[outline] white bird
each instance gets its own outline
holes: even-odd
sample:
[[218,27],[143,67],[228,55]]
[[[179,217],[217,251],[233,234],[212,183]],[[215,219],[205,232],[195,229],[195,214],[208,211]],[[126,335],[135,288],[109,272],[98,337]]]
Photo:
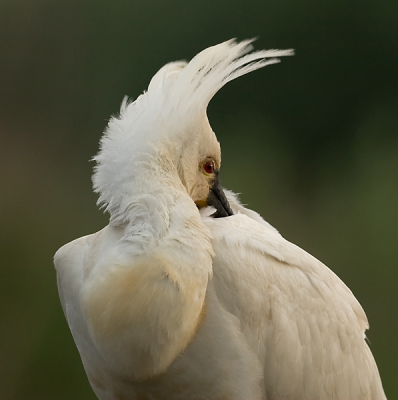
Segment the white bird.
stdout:
[[77,239],[59,249],[55,256],[59,293],[64,312],[94,392],[101,400],[132,399],[341,399],[385,399],[378,369],[365,339],[368,323],[364,311],[350,290],[331,270],[300,248],[287,241],[255,212],[243,207],[232,192],[223,192],[218,177],[221,161],[219,144],[206,117],[207,105],[216,92],[229,81],[254,70],[279,61],[276,57],[291,55],[291,50],[252,51],[251,41],[236,42],[232,40],[202,51],[188,63],[178,62],[167,64],[152,78],[147,91],[134,102],[124,101],[119,116],[111,119],[102,139],[93,180],[100,202],[110,214],[110,224],[99,232]]

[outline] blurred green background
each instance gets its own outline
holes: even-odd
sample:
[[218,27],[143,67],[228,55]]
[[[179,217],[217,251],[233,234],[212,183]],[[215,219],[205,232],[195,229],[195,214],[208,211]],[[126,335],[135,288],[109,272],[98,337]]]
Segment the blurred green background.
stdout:
[[398,349],[396,340],[398,309],[397,273],[398,259],[398,45],[398,4],[397,0],[373,1],[336,0],[315,2],[307,0],[175,1],[48,1],[0,0],[0,146],[1,206],[0,353],[0,399],[94,399],[59,303],[52,260],[54,252],[68,241],[100,229],[107,223],[107,216],[97,209],[91,186],[92,163],[87,162],[97,152],[99,139],[110,115],[116,113],[125,93],[134,98],[144,90],[153,74],[166,62],[190,58],[206,47],[231,38],[259,37],[255,48],[295,48],[296,56],[227,84],[209,105],[209,118],[223,148],[222,178],[224,186],[241,193],[242,201],[259,212],[289,240],[299,245],[323,261],[347,283],[366,310],[371,326],[368,335],[389,399],[398,398]]

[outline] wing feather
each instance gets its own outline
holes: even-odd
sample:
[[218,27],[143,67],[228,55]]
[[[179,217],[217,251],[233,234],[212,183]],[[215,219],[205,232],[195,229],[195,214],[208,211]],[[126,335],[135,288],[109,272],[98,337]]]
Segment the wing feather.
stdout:
[[262,223],[259,216],[241,206],[232,198],[231,204],[237,214],[227,218],[216,219],[203,217],[204,222],[210,229],[214,237],[213,244],[215,252],[213,271],[217,294],[223,307],[240,319],[243,331],[253,350],[257,353],[264,368],[264,382],[267,399],[349,399],[385,399],[377,368],[372,355],[364,339],[368,323],[364,311],[350,290],[330,269],[303,250],[286,240],[266,222]]

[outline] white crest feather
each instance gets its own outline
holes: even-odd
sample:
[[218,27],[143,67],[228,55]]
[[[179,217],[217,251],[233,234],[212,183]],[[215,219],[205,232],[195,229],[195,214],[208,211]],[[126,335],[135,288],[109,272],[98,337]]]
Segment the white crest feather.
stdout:
[[[188,63],[180,61],[167,64],[158,71],[150,82],[148,90],[131,103],[125,98],[122,104],[119,116],[111,119],[101,141],[100,152],[93,158],[97,163],[93,177],[94,189],[100,195],[98,203],[103,205],[112,214],[119,214],[123,212],[120,208],[126,193],[126,181],[131,187],[137,163],[153,153],[153,147],[164,141],[183,142],[190,139],[185,134],[199,119],[205,118],[207,105],[216,92],[231,80],[267,65],[279,62],[277,57],[293,55],[293,50],[273,50],[252,52],[251,39],[238,43],[234,40],[230,40],[206,49],[198,54]],[[184,140],[180,135],[185,133]]]

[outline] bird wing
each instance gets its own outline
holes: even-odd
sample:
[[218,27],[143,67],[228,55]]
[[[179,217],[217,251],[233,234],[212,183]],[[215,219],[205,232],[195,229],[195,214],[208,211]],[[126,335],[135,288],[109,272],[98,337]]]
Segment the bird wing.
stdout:
[[225,309],[240,319],[242,330],[253,350],[257,354],[264,368],[264,383],[267,399],[385,399],[376,363],[365,341],[365,331],[368,327],[367,318],[361,306],[347,286],[326,266],[300,248],[287,241],[258,215],[240,205],[229,195],[231,206],[237,214],[227,218],[202,217],[214,236],[213,243],[215,254],[213,265],[214,282],[219,300]]

